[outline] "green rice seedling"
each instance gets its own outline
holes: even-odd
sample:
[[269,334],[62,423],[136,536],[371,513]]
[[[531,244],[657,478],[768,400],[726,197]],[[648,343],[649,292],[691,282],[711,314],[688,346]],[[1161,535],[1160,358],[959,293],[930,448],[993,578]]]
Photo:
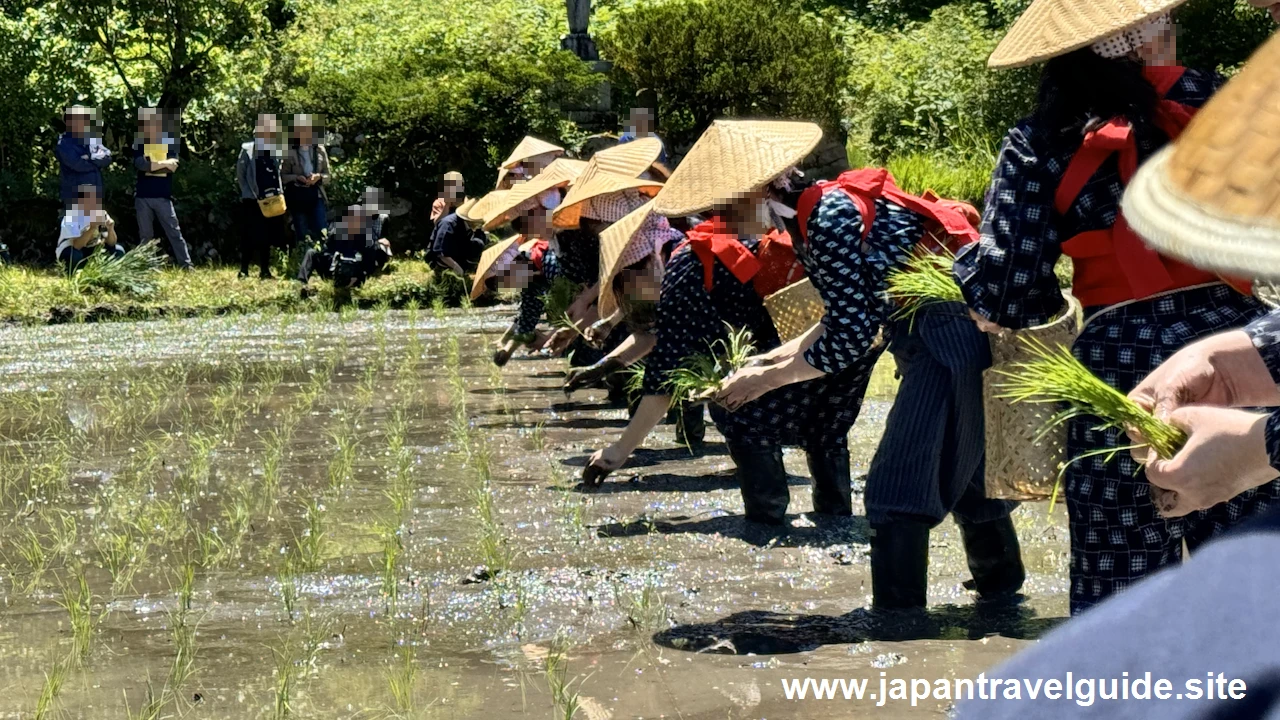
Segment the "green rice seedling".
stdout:
[[382,593],[388,612],[394,614],[400,597],[399,586],[399,558],[404,549],[403,542],[396,528],[385,525],[380,532],[383,548],[380,568],[382,584]]
[[398,644],[396,651],[396,662],[386,675],[387,683],[392,699],[392,706],[398,717],[411,717],[415,710],[415,688],[417,676],[416,648],[412,641],[406,640]]
[[51,552],[62,557],[68,557],[78,542],[78,525],[74,515],[62,509],[57,509],[54,513],[54,518],[45,518],[51,541]]
[[628,623],[640,634],[651,634],[665,628],[669,624],[670,611],[658,586],[656,576],[651,573],[646,575],[644,584],[638,592],[627,592],[615,584],[615,602],[626,612]]
[[83,294],[93,289],[142,297],[153,296],[157,289],[158,273],[164,262],[164,254],[154,240],[134,247],[117,259],[104,253],[95,253],[68,277],[69,285],[76,294]]
[[330,491],[338,493],[351,481],[357,450],[355,429],[352,422],[348,421],[342,423],[339,428],[331,432],[331,437],[336,447],[327,469]]
[[139,546],[143,544],[139,537],[140,531],[136,525],[129,524],[122,527],[108,527],[94,537],[94,542],[101,564],[111,575],[113,583],[113,594],[120,594],[130,585],[138,564],[139,556]]
[[280,586],[281,600],[289,619],[292,620],[297,606],[299,595],[296,572],[293,557],[286,557],[277,574],[277,580]]
[[192,620],[188,611],[181,610],[168,614],[175,648],[175,653],[166,687],[176,692],[183,687],[194,671],[197,658],[197,644],[196,640],[197,624]]
[[323,564],[329,541],[325,527],[325,508],[319,501],[313,500],[307,503],[305,514],[306,520],[306,526],[301,537],[295,537],[295,550],[299,567],[305,572],[314,572],[319,570]]
[[179,612],[188,612],[192,606],[197,560],[188,557],[178,569],[178,580],[175,590],[177,596]]
[[545,423],[539,420],[535,425],[530,435],[530,439],[533,450],[539,454],[545,453],[546,445]]
[[300,675],[300,669],[297,662],[296,650],[287,639],[282,639],[281,648],[272,648],[276,659],[275,678],[273,691],[274,699],[272,711],[273,720],[286,720],[294,714],[293,701]]
[[917,253],[903,266],[886,274],[886,295],[900,306],[892,318],[912,320],[923,309],[931,305],[950,302],[965,303],[964,297],[952,274],[954,258],[948,254]]
[[83,569],[78,567],[73,586],[63,588],[63,595],[59,603],[67,611],[72,635],[72,649],[69,655],[71,662],[78,666],[88,657],[91,648],[92,636],[94,629],[94,620],[92,616],[92,596]]
[[249,531],[252,518],[252,500],[248,490],[243,486],[237,486],[225,496],[221,509],[221,516],[226,530],[226,539],[221,542],[216,560],[217,564],[232,562],[239,558],[242,546]]
[[49,556],[40,537],[34,530],[27,528],[19,540],[15,542],[16,549],[26,565],[30,570],[27,581],[19,585],[16,574],[14,578],[15,590],[25,595],[29,595],[38,587],[49,564]]
[[1024,340],[1034,359],[1014,364],[1012,370],[1001,374],[1007,379],[999,385],[1002,398],[1017,402],[1040,403],[1065,403],[1068,407],[1051,419],[1050,428],[1078,417],[1092,416],[1101,419],[1100,429],[1119,429],[1134,428],[1141,432],[1147,443],[1161,458],[1168,459],[1176,455],[1188,438],[1183,430],[1159,419],[1137,405],[1124,394],[1106,384],[1075,358],[1068,347],[1051,348],[1036,339]]
[[629,398],[634,398],[640,396],[643,392],[645,373],[645,367],[643,362],[638,362],[629,366],[622,370],[625,375],[624,389]]
[[756,350],[748,328],[737,329],[727,326],[728,336],[709,345],[709,352],[695,355],[672,372],[667,384],[674,406],[683,402],[701,400],[719,389],[724,378],[744,366]]
[[135,713],[129,705],[127,691],[124,700],[126,716],[128,720],[160,720],[162,710],[171,694],[170,689],[166,686],[161,687],[158,692],[147,677],[145,699],[139,710]]
[[446,307],[444,299],[440,296],[437,296],[432,299],[431,306],[431,310],[433,318],[436,322],[443,322],[445,315]]
[[62,659],[56,660],[45,674],[45,680],[38,698],[34,714],[35,720],[44,720],[53,716],[54,705],[65,683],[69,670],[67,662]]
[[568,679],[568,653],[571,648],[571,643],[565,635],[559,633],[551,643],[544,661],[543,670],[553,704],[553,717],[557,720],[573,720],[581,709],[580,694],[573,689],[575,685],[580,686],[584,679]]
[[407,325],[411,328],[415,328],[420,316],[421,305],[417,299],[410,299],[404,304],[403,308],[406,314]]
[[[1159,419],[1133,402],[1124,394],[1108,385],[1075,358],[1068,347],[1051,348],[1039,340],[1027,338],[1023,340],[1034,359],[1013,364],[1012,370],[999,372],[1006,379],[997,386],[1001,393],[998,397],[1015,402],[1046,404],[1066,404],[1065,408],[1050,419],[1043,433],[1080,416],[1099,419],[1098,430],[1134,428],[1141,433],[1146,442],[1163,459],[1173,458],[1186,442],[1187,436],[1183,430]],[[1068,460],[1062,469],[1074,462],[1088,457],[1103,456],[1109,460],[1118,454],[1141,446],[1099,449]],[[1052,501],[1056,501],[1056,488]]]

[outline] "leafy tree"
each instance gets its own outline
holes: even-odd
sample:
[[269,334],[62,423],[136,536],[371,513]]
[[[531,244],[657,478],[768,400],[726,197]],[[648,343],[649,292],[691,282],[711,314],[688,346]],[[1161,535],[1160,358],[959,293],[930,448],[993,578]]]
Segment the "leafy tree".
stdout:
[[814,120],[829,130],[839,129],[841,116],[840,87],[848,67],[829,22],[790,0],[669,0],[620,12],[611,30],[601,38],[604,52],[614,64],[621,85],[654,89],[660,97],[662,130],[676,146],[691,142],[712,120],[722,116],[769,116]]

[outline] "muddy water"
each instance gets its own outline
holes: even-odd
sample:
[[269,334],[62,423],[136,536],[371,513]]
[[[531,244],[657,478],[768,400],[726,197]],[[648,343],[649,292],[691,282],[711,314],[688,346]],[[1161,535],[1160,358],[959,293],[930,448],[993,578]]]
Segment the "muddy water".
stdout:
[[[947,522],[932,535],[931,622],[905,642],[871,631],[858,610],[870,600],[865,521],[815,525],[798,514],[809,508],[803,455],[788,453],[794,528],[769,537],[745,528],[728,455],[712,429],[705,454],[693,458],[663,425],[631,465],[594,493],[573,487],[586,455],[614,437],[627,418],[596,390],[567,398],[558,390],[564,362],[519,357],[497,374],[486,359],[507,311],[426,311],[267,316],[0,331],[0,550],[0,718],[40,717],[74,718],[470,717],[566,717],[576,701],[578,718],[942,717],[949,702],[791,701],[781,691],[784,678],[866,678],[875,693],[881,678],[971,678],[1033,640],[1066,614],[1066,532],[1061,510],[1049,518],[1044,505],[1021,507],[1016,518],[1029,571],[1026,607],[994,619],[973,612],[958,530]],[[876,397],[854,430],[854,474],[866,471],[892,398]]]

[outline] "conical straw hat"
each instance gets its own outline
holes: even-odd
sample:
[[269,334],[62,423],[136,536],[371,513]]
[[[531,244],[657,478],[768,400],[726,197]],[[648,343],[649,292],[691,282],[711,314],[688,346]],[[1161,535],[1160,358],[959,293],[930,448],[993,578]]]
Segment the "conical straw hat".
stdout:
[[479,298],[485,291],[485,285],[488,278],[494,276],[511,263],[519,253],[519,242],[523,236],[516,235],[500,242],[484,250],[477,266],[471,293],[471,300]]
[[509,222],[516,209],[526,202],[551,189],[567,185],[579,177],[587,166],[586,162],[559,157],[536,176],[528,181],[515,186],[484,215],[484,229],[490,230]]
[[1035,0],[1018,19],[990,57],[988,63],[991,68],[1014,68],[1033,64],[1075,51],[1140,25],[1147,21],[1169,12],[1188,0]]
[[600,235],[600,262],[601,274],[599,284],[598,312],[601,317],[608,317],[617,309],[618,304],[612,288],[613,280],[622,269],[643,259],[653,252],[654,248],[641,242],[638,233],[654,210],[654,202],[650,201],[602,231]]
[[500,166],[500,168],[507,169],[513,168],[522,161],[545,154],[562,155],[565,149],[532,136],[525,136],[508,157]]
[[478,203],[479,198],[471,197],[464,200],[464,202],[457,206],[454,212],[461,218],[464,220],[469,220],[468,212]]
[[644,138],[597,152],[591,159],[583,173],[573,184],[554,214],[554,226],[562,229],[578,227],[587,201],[600,196],[629,189],[637,189],[652,197],[661,188],[662,182],[637,179],[654,165],[662,151],[662,142],[654,138]]
[[510,190],[496,190],[489,193],[478,200],[470,207],[463,210],[465,206],[458,209],[458,215],[468,222],[482,222],[486,214],[494,209],[503,202]]
[[1247,278],[1280,280],[1280,36],[1274,36],[1199,113],[1177,141],[1144,164],[1129,186],[1123,201],[1123,213],[1130,224],[1153,248],[1202,268]]
[[718,120],[708,128],[673,173],[656,199],[655,211],[671,218],[699,213],[759,189],[808,156],[821,140],[823,130],[815,124],[803,122],[732,120]]

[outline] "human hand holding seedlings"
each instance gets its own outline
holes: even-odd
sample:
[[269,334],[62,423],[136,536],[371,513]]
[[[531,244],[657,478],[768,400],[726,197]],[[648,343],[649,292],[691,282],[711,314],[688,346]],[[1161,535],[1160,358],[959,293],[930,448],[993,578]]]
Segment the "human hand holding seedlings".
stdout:
[[806,333],[767,353],[749,358],[744,367],[730,374],[724,381],[713,400],[732,412],[775,389],[791,384],[822,377],[824,373],[810,365],[804,358],[804,353],[824,333],[824,326],[820,322]]
[[1248,334],[1241,330],[1219,334],[1189,345],[1176,353],[1145,378],[1129,395],[1136,404],[1163,419],[1178,408],[1193,404],[1223,407],[1280,406],[1280,392]]
[[[1147,477],[1153,486],[1152,501],[1165,517],[1177,517],[1208,508],[1279,477],[1280,473],[1271,466],[1265,438],[1267,416],[1243,410],[1202,406],[1190,406],[1172,410],[1167,421],[1187,432],[1187,442],[1172,459],[1162,460],[1153,449],[1147,448],[1141,460],[1145,463]],[[1139,434],[1130,430],[1129,435],[1137,442],[1144,442]]]

